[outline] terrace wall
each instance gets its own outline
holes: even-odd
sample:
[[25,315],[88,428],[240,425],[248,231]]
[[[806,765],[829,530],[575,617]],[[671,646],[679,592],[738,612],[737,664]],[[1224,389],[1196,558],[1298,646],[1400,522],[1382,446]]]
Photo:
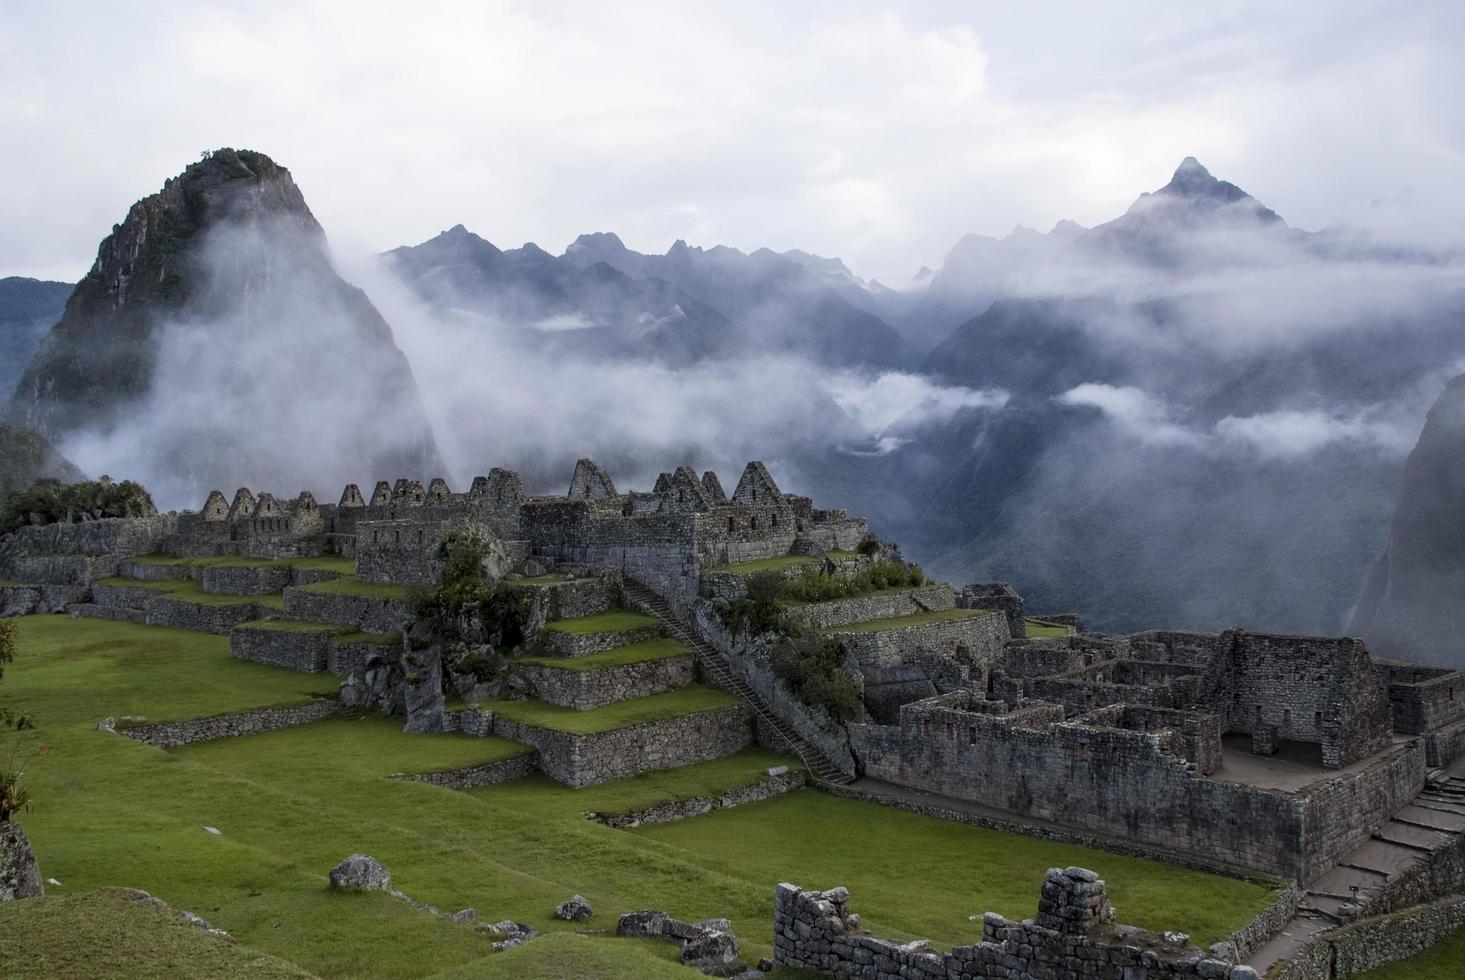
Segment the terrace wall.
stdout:
[[894,589],[841,599],[810,603],[790,608],[786,614],[790,621],[806,629],[817,630],[843,626],[864,621],[901,617],[925,612],[952,609],[956,604],[956,598],[949,586],[938,585],[912,589]]
[[530,696],[555,704],[580,710],[586,710],[617,702],[653,695],[686,686],[694,680],[694,664],[692,655],[663,658],[591,670],[579,670],[520,663],[515,669],[527,680]]
[[720,758],[745,748],[753,739],[749,711],[743,704],[722,707],[589,735],[563,732],[515,722],[500,715],[494,716],[492,733],[533,746],[539,751],[539,768],[558,781],[575,788],[626,778],[649,770],[675,768]]
[[169,748],[201,742],[253,734],[293,727],[318,721],[339,711],[339,702],[332,698],[320,698],[305,704],[262,708],[179,721],[132,725],[116,728],[118,733],[158,748]]

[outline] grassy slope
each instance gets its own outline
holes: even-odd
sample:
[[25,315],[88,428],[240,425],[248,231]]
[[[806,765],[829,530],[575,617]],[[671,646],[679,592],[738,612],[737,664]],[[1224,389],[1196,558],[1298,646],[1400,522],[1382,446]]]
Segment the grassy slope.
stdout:
[[589,671],[675,657],[691,656],[692,651],[682,642],[668,638],[663,638],[629,645],[581,657],[527,657],[518,659],[514,662],[552,668],[576,671]]
[[535,700],[496,700],[483,702],[482,706],[518,723],[559,731],[585,734],[605,732],[665,718],[722,708],[737,703],[737,698],[721,690],[696,684],[669,692],[612,704],[589,710],[579,710]]
[[1054,625],[1043,624],[1033,620],[1026,620],[1025,625],[1025,635],[1029,638],[1061,638],[1067,636],[1070,632],[1066,627]]
[[618,610],[597,615],[551,622],[545,628],[551,630],[577,636],[605,632],[640,629],[657,626],[659,621],[653,617],[641,613],[623,610]]
[[6,702],[35,717],[54,754],[32,768],[37,807],[25,820],[46,874],[62,881],[57,897],[112,884],[141,887],[228,930],[243,944],[287,959],[322,976],[410,977],[444,971],[456,976],[656,976],[666,949],[602,939],[565,938],[513,958],[490,955],[484,938],[380,896],[342,896],[326,889],[326,871],[353,850],[371,854],[389,865],[397,888],[444,909],[474,905],[489,922],[508,916],[555,933],[582,928],[553,920],[549,911],[572,892],[587,895],[599,911],[590,928],[609,929],[620,912],[653,906],[685,918],[728,915],[752,959],[768,952],[772,889],[778,880],[850,885],[872,929],[970,939],[976,929],[964,916],[990,908],[1029,915],[1044,867],[1076,862],[1106,874],[1125,921],[1216,936],[1236,927],[1267,898],[1262,888],[1124,858],[935,821],[811,792],[735,811],[736,824],[708,817],[636,835],[584,821],[584,810],[621,810],[755,780],[766,766],[789,760],[752,752],[711,764],[575,791],[540,777],[463,793],[385,776],[481,762],[496,746],[463,736],[404,736],[391,720],[342,720],[167,752],[93,729],[104,714],[203,714],[274,702],[308,691],[320,678],[227,658],[225,638],[109,621],[30,616],[19,623],[20,655],[3,680]]
[[967,618],[973,618],[991,614],[990,610],[949,609],[904,616],[865,621],[825,630],[828,634],[859,633],[871,633]]
[[0,941],[0,975],[9,978],[55,978],[79,980],[126,974],[136,976],[205,976],[219,978],[290,978],[311,976],[292,964],[183,923],[178,911],[160,908],[122,890],[105,890],[0,904],[0,937],[14,941]]

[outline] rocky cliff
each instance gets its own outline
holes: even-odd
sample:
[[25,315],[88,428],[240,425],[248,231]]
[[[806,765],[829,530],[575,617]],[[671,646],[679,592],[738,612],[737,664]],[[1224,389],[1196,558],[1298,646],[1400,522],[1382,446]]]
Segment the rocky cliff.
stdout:
[[364,293],[340,279],[332,264],[325,237],[288,170],[259,152],[222,148],[190,166],[156,193],[138,202],[101,243],[95,263],[66,303],[65,312],[33,357],[11,398],[10,417],[39,430],[94,469],[110,463],[108,448],[127,449],[152,485],[164,471],[180,480],[179,495],[242,479],[282,488],[360,478],[361,473],[423,472],[436,466],[435,446],[412,373],[389,328]]
[[1457,668],[1465,665],[1465,374],[1453,379],[1431,409],[1419,440],[1406,463],[1403,485],[1391,526],[1387,549],[1371,569],[1349,631],[1363,637],[1373,655]]

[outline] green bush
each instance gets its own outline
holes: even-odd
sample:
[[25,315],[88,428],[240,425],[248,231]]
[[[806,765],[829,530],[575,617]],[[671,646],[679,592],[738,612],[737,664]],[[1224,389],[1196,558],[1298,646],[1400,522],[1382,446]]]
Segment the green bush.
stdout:
[[415,611],[419,621],[425,624],[434,641],[447,647],[488,644],[500,649],[516,647],[524,642],[524,633],[532,608],[532,598],[523,592],[504,585],[490,587],[484,565],[488,552],[488,544],[475,528],[467,527],[448,532],[439,548],[438,556],[444,563],[437,587],[420,592],[415,598]]
[[149,494],[141,485],[127,480],[116,484],[105,474],[99,480],[68,484],[49,478],[38,480],[29,489],[11,494],[0,503],[0,535],[10,533],[21,527],[33,524],[70,523],[107,518],[142,517],[156,515],[157,511]]
[[782,679],[799,699],[809,705],[821,708],[837,723],[842,724],[857,719],[861,700],[853,680],[841,669],[844,659],[844,650],[836,641],[819,637],[800,638],[784,638],[774,650],[771,665],[775,675]]
[[924,575],[920,566],[884,561],[874,563],[852,576],[845,578],[830,576],[821,571],[809,573],[782,585],[782,597],[799,601],[816,602],[836,600],[893,588],[916,587],[925,583]]
[[872,534],[866,534],[857,545],[855,550],[860,554],[867,556],[872,557],[880,551],[881,545],[878,539]]

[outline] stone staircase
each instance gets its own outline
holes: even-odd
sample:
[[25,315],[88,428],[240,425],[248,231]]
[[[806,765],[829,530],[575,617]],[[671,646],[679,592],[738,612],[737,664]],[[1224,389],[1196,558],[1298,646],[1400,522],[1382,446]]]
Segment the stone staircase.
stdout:
[[681,621],[663,598],[645,586],[627,579],[625,583],[626,599],[662,622],[669,635],[687,644],[693,651],[697,663],[710,683],[736,695],[750,707],[759,720],[778,735],[802,761],[814,781],[843,785],[851,783],[852,779],[840,770],[820,751],[801,737],[771,712],[751,687],[739,677],[722,656],[698,636],[694,630]]
[[1350,921],[1356,911],[1348,906],[1366,906],[1391,879],[1426,860],[1433,851],[1451,844],[1465,829],[1465,773],[1459,763],[1450,771],[1432,771],[1422,792],[1354,850],[1340,860],[1336,866],[1307,886],[1295,917],[1273,938],[1247,960],[1261,977],[1281,961],[1289,959],[1315,937]]

